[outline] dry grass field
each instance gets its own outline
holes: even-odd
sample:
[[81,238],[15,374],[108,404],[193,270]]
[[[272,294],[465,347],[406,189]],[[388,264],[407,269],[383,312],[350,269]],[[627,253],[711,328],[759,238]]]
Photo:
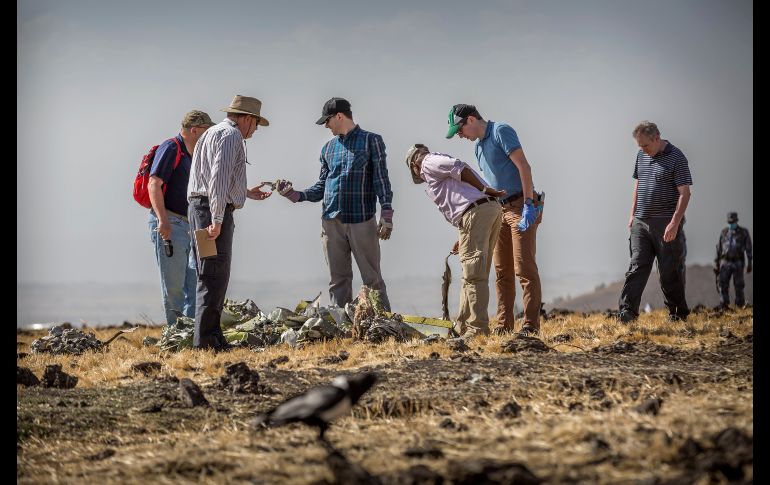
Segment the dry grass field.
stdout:
[[[17,363],[40,377],[48,364],[60,364],[63,371],[80,379],[73,390],[17,385],[17,483],[333,483],[344,481],[316,440],[317,432],[302,425],[254,430],[248,424],[253,417],[313,385],[329,382],[336,375],[366,369],[376,371],[381,379],[347,417],[335,422],[326,436],[351,462],[370,472],[372,483],[626,483],[664,484],[751,483],[753,479],[753,310],[748,308],[722,314],[706,311],[691,315],[687,322],[669,323],[661,311],[643,315],[628,327],[598,314],[562,316],[543,322],[540,338],[551,351],[509,350],[513,335],[478,337],[465,352],[452,351],[446,343],[392,342],[377,345],[340,339],[295,349],[280,345],[259,352],[245,349],[219,354],[196,351],[160,355],[158,348],[141,346],[144,336],[159,337],[160,328],[143,327],[112,342],[105,351],[67,357],[30,353],[29,344],[45,332],[17,331]],[[259,374],[259,385],[239,393],[218,383],[227,365],[242,361]],[[210,406],[186,407],[180,398],[178,378],[189,377],[201,387]],[[159,369],[142,373],[131,367],[142,362],[160,362]],[[94,330],[102,341],[114,334],[115,328]],[[523,480],[522,465],[540,480]],[[344,349],[348,359],[334,358]]]

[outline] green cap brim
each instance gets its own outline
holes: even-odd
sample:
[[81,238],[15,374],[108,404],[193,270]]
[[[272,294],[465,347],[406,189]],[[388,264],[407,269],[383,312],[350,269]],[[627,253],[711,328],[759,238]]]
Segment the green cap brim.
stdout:
[[448,139],[452,138],[459,130],[460,128],[460,124],[453,125],[451,123],[447,134],[446,137]]

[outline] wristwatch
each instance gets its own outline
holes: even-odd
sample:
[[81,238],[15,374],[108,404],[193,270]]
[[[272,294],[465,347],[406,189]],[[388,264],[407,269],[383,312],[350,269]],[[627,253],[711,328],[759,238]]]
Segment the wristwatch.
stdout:
[[525,198],[524,203],[526,205],[533,205],[533,199],[528,197],[529,198]]

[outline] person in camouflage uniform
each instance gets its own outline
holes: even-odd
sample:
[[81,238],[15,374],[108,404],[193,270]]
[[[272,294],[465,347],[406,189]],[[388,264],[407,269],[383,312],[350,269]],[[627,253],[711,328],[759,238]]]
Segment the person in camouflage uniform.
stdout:
[[744,252],[747,259],[746,272],[750,273],[752,269],[752,245],[749,231],[745,228],[738,226],[738,217],[736,212],[729,212],[727,218],[728,226],[722,230],[716,247],[715,272],[718,276],[720,295],[720,305],[726,308],[729,304],[729,284],[732,276],[735,292],[735,304],[742,307],[745,303],[744,290]]

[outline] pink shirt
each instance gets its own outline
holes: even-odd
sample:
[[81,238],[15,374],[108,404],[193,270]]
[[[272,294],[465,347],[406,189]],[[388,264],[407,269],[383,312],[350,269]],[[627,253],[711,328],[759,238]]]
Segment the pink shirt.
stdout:
[[427,184],[425,192],[434,202],[447,220],[454,226],[458,226],[464,211],[468,208],[470,204],[487,196],[468,183],[461,181],[461,171],[467,167],[480,180],[483,185],[487,185],[483,178],[466,163],[460,160],[445,154],[430,152],[423,160],[420,175]]

